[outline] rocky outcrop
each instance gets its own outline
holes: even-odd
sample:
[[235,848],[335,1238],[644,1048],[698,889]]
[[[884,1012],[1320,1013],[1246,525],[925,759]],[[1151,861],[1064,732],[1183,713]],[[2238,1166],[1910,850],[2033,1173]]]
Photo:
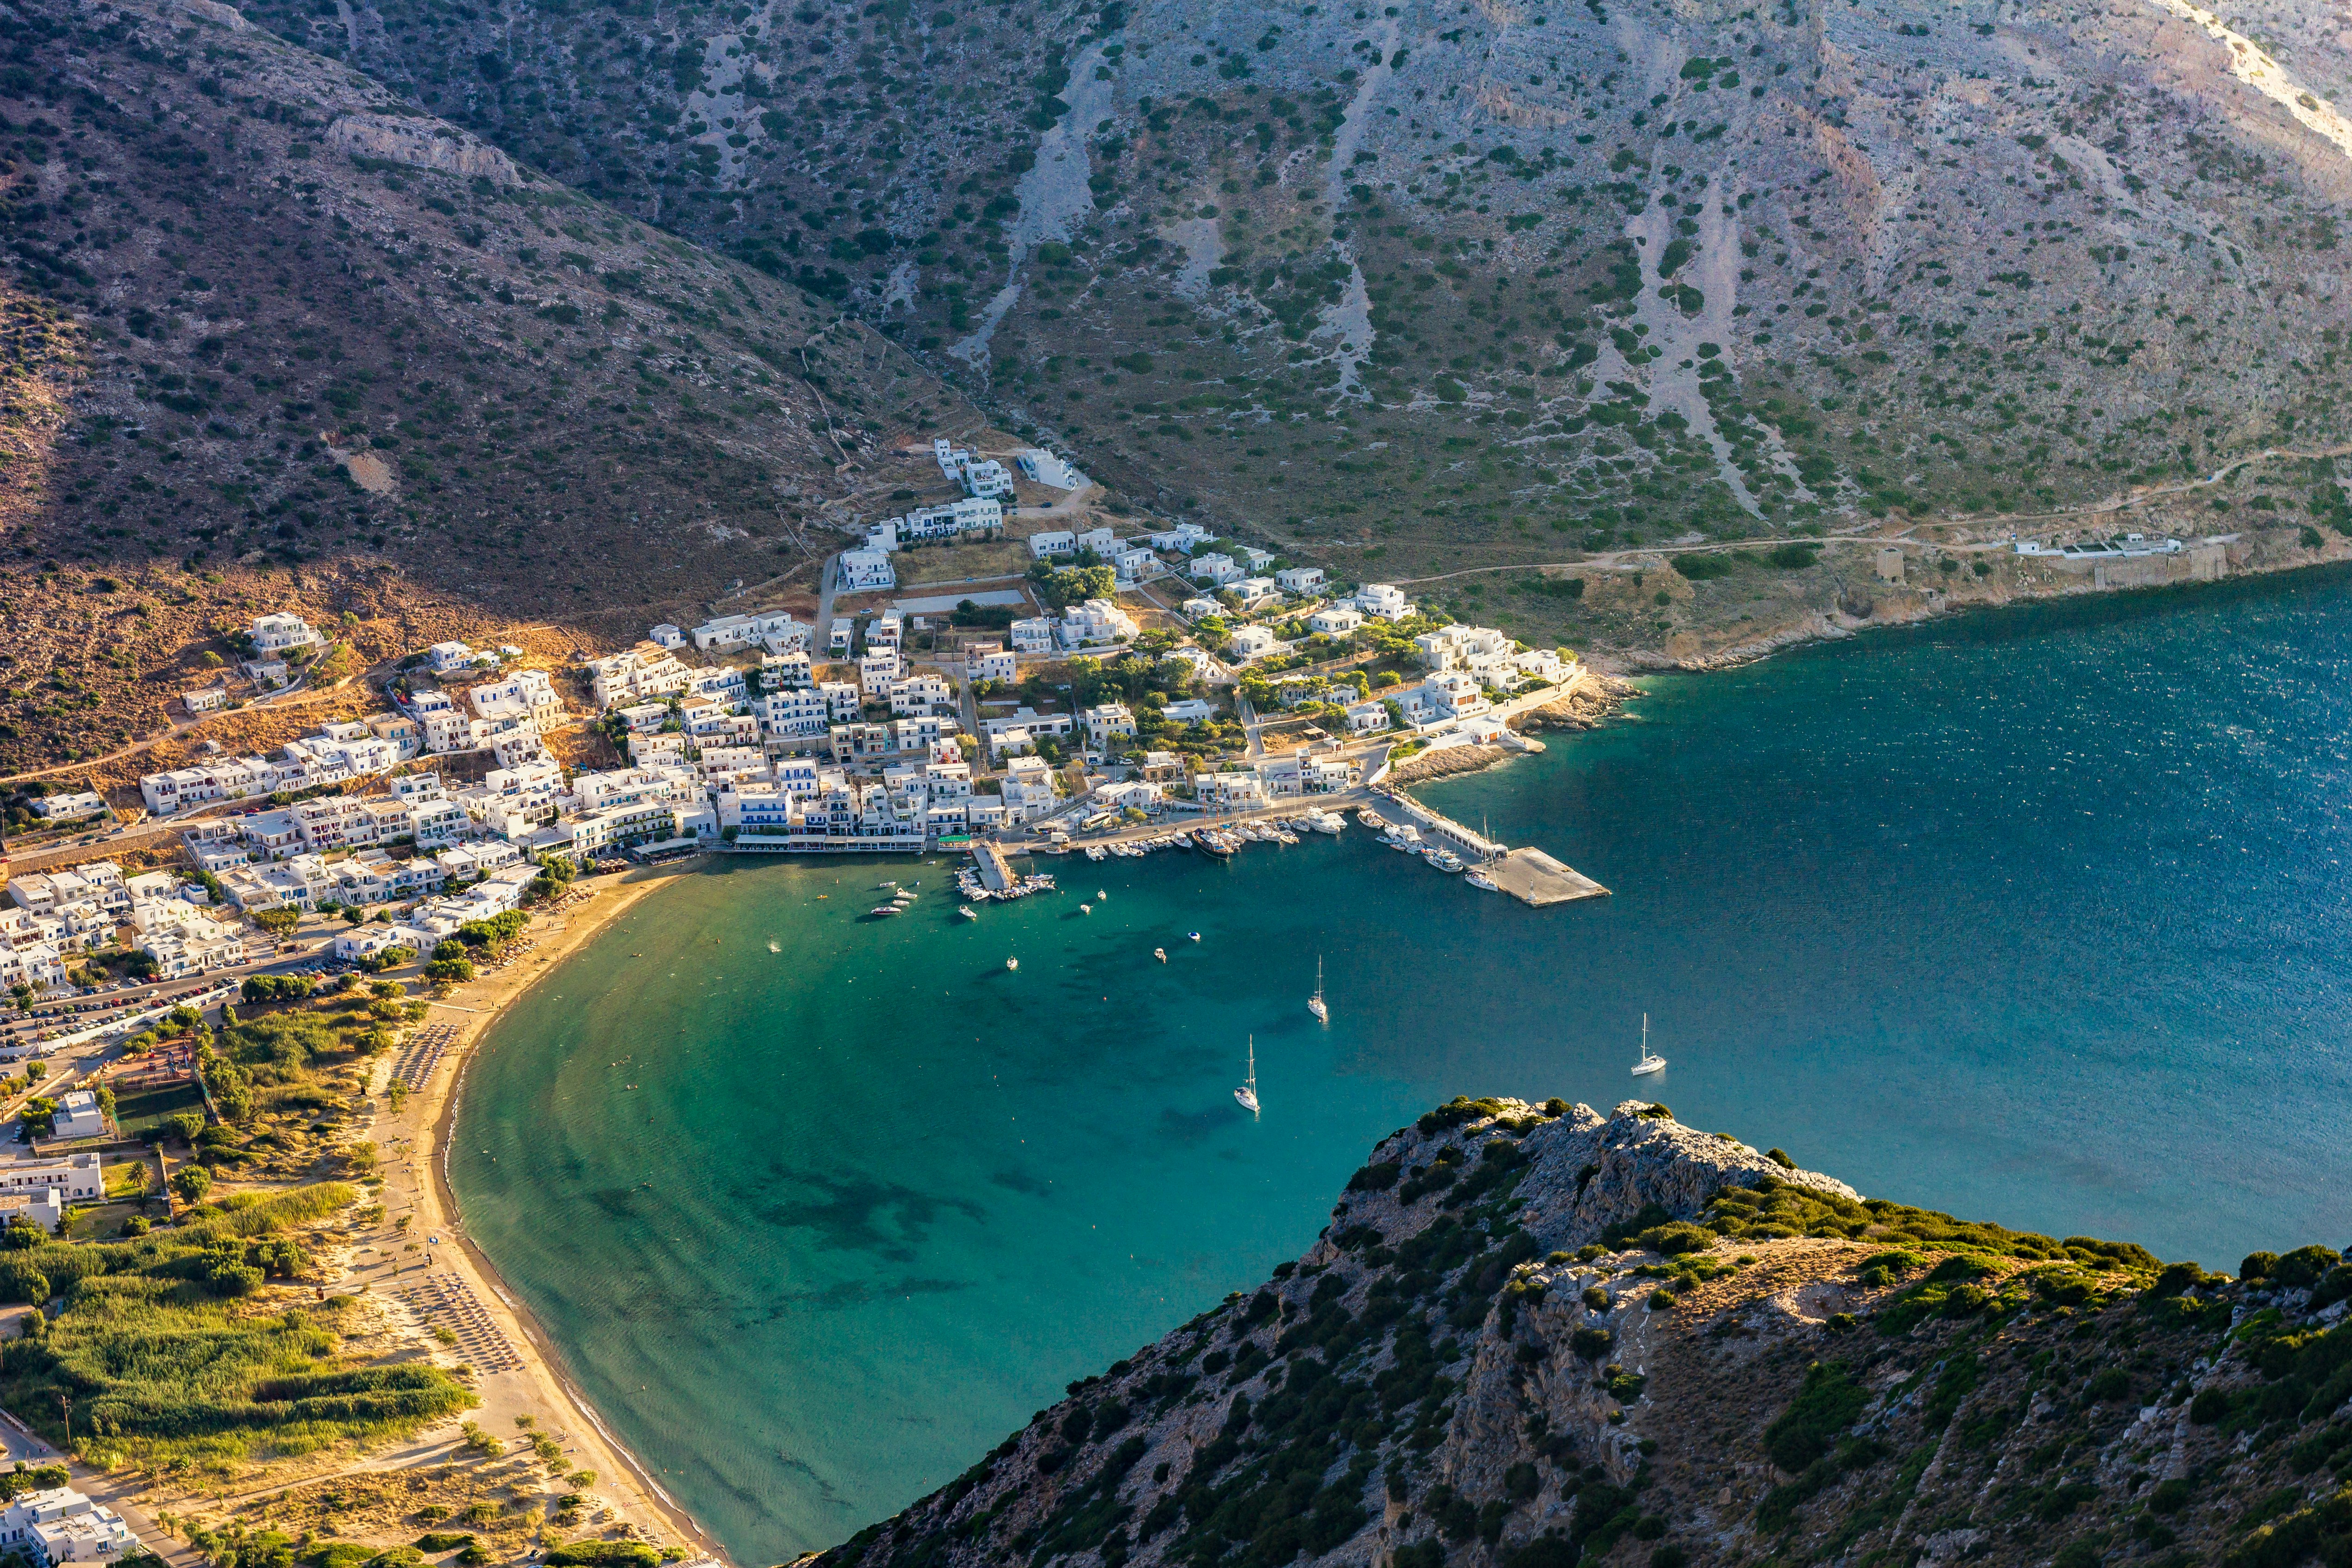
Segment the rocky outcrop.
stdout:
[[1581,1104],[1458,1099],[1381,1142],[1339,1197],[1328,1229],[1305,1257],[1070,1392],[949,1487],[823,1556],[826,1568],[1118,1568],[1129,1563],[1274,1568],[1301,1560],[1360,1568],[1567,1568],[1578,1563],[1984,1562],[2080,1568],[2128,1556],[2176,1568],[2222,1558],[2286,1568],[2341,1543],[2352,1521],[2352,1330],[2341,1326],[2352,1270],[2324,1248],[2249,1263],[2244,1284],[2122,1244],[2018,1232],[1877,1199],[1731,1137],[1682,1125],[1665,1106],[1628,1101],[1605,1116]]
[[1559,699],[1515,716],[1510,722],[1513,727],[1524,732],[1552,728],[1578,730],[1593,728],[1639,692],[1629,681],[1591,671],[1574,684]]
[[522,174],[507,153],[448,125],[434,120],[406,120],[388,115],[356,113],[341,116],[328,127],[324,140],[329,147],[351,154],[470,178],[479,176],[502,188],[525,183]]

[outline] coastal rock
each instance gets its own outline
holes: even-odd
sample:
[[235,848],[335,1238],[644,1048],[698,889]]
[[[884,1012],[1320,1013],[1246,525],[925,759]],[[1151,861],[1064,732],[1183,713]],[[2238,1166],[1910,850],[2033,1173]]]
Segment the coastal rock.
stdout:
[[[2292,1289],[2259,1296],[2275,1313],[2247,1320],[2238,1283],[2120,1243],[2039,1236],[1861,1197],[1849,1185],[1633,1099],[1605,1114],[1578,1103],[1459,1098],[1377,1145],[1306,1256],[1092,1378],[940,1491],[820,1557],[825,1568],[1118,1568],[1127,1563],[1276,1568],[1299,1561],[1359,1568],[1561,1568],[1597,1561],[1665,1568],[1758,1560],[2095,1564],[2111,1542],[2184,1546],[2178,1563],[2216,1561],[2251,1531],[2319,1531],[2352,1498],[2330,1499],[2352,1464],[2352,1425],[2330,1438],[2352,1328],[2325,1326]],[[2266,1418],[2282,1422],[2265,1457],[2233,1434]],[[2260,1563],[2300,1561],[2285,1544]]]

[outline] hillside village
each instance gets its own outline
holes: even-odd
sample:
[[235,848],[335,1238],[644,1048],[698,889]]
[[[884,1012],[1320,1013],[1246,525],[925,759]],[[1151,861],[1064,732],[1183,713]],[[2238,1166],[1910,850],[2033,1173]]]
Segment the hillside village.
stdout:
[[[431,956],[445,978],[465,961],[459,929],[513,912],[583,867],[698,852],[903,852],[1171,814],[1245,810],[1347,789],[1391,753],[1494,737],[1493,701],[1570,680],[1575,656],[1423,612],[1391,584],[1342,584],[1187,524],[1139,534],[1034,528],[1019,539],[1033,565],[1017,590],[947,601],[887,598],[914,551],[1004,535],[1014,500],[1007,469],[940,442],[937,459],[965,497],[880,521],[831,563],[823,625],[782,610],[726,612],[690,627],[656,623],[635,645],[565,664],[515,645],[443,641],[386,662],[369,676],[373,710],[330,721],[262,756],[211,751],[107,796],[69,779],[28,786],[23,818],[41,834],[89,828],[88,858],[16,874],[0,924],[0,983],[22,1001],[99,980],[174,981],[269,958],[278,935],[306,915],[341,915],[331,956],[381,969]],[[297,684],[332,644],[300,612],[278,608],[232,634],[237,662],[177,699],[191,722]],[[108,846],[130,828],[167,830],[162,865],[124,869]],[[1087,482],[1049,453],[1022,453],[1021,472],[1075,488]]]

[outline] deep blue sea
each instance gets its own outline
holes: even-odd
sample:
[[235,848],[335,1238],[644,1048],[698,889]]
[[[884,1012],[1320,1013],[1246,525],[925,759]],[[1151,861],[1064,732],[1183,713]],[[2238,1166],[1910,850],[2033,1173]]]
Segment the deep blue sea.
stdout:
[[[1669,1070],[1640,1086],[1689,1124],[1779,1147],[1864,1191],[2028,1228],[2120,1238],[2223,1268],[2252,1249],[2352,1240],[2352,977],[2344,885],[2352,851],[2352,579],[2309,577],[2002,612],[1817,647],[1727,674],[1654,679],[1621,720],[1424,797],[1510,842],[1540,845],[1614,890],[1610,899],[1533,911],[1348,833],[1210,864],[1189,855],[1056,864],[1066,893],[957,919],[949,861],[745,865],[684,877],[645,901],[512,1009],[470,1069],[453,1165],[467,1226],[554,1335],[599,1411],[745,1563],[834,1542],[950,1479],[1060,1391],[1303,1250],[1371,1142],[1454,1092],[1624,1100],[1643,1012]],[[863,919],[883,878],[923,884],[913,914]],[[1254,1036],[1265,1114],[1253,1121],[1230,1098]],[[1304,1008],[1319,955],[1334,1014],[1325,1029]]]

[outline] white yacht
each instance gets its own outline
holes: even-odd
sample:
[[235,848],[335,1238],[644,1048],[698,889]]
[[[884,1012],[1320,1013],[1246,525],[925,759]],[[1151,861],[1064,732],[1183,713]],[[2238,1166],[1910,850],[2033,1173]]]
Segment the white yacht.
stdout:
[[1244,1083],[1234,1092],[1236,1102],[1255,1115],[1260,1112],[1260,1104],[1255,1090],[1254,1044],[1254,1035],[1249,1038],[1247,1075]]
[[1328,1011],[1324,994],[1322,962],[1318,955],[1318,977],[1315,990],[1307,1004],[1308,1009],[1318,1020],[1328,1024]]
[[1648,1023],[1646,1012],[1643,1017],[1642,1050],[1640,1058],[1631,1071],[1636,1076],[1654,1074],[1664,1070],[1667,1064],[1666,1059],[1653,1054],[1647,1045]]

